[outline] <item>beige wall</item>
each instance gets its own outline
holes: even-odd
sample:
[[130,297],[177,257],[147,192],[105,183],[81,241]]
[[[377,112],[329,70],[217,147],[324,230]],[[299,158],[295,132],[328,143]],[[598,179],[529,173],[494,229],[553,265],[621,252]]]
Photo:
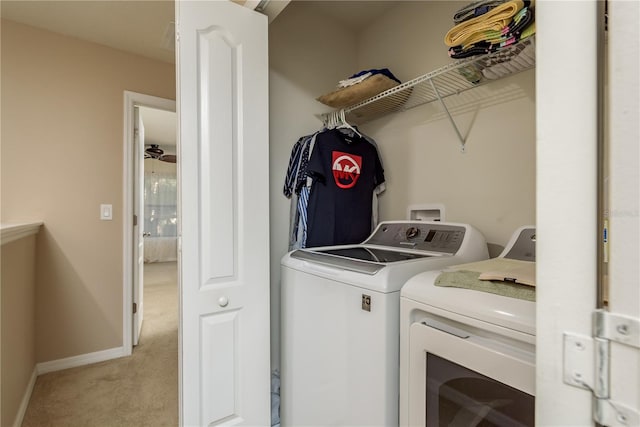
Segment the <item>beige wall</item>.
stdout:
[[[433,103],[402,113],[388,116],[365,125],[361,128],[379,143],[385,167],[387,190],[380,199],[380,219],[404,219],[409,204],[444,203],[447,221],[470,223],[480,229],[490,243],[502,246],[506,244],[512,232],[521,225],[535,224],[535,71],[528,71],[447,99],[447,104],[455,119],[463,136],[467,137],[465,154],[461,152],[459,139],[439,103]],[[419,1],[415,2],[401,2],[358,35],[358,64],[361,69],[388,67],[404,82],[450,63],[443,37],[452,26],[452,17],[455,11],[468,2]]]
[[35,333],[35,289],[36,285],[35,272],[36,236],[32,235],[1,246],[1,253],[1,332],[2,341],[1,350],[1,389],[0,393],[2,409],[0,425],[5,426],[13,425],[21,403],[27,391],[30,380],[36,366]]
[[[144,58],[102,46],[3,20],[2,24],[1,113],[2,128],[1,213],[3,221],[36,219],[43,220],[45,224],[38,237],[37,255],[36,334],[37,362],[44,362],[122,346],[122,232],[123,90],[129,90],[175,100],[175,74],[173,65]],[[113,204],[114,221],[99,221],[99,206],[102,202]]]
[[463,5],[468,3],[452,1],[400,1],[368,26],[358,33],[358,46],[357,53],[358,67],[362,69],[387,67],[403,82],[419,76],[438,68],[451,62],[443,41],[445,33],[453,26],[451,17],[456,10]]

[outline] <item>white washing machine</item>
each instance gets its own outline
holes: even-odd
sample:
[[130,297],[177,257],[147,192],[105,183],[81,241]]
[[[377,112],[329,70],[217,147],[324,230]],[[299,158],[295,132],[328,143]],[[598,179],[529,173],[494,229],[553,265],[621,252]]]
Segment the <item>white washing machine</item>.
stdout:
[[[535,388],[535,290],[508,283],[535,275],[535,227],[525,226],[515,231],[505,249],[498,258],[465,265],[457,265],[445,269],[449,276],[441,276],[438,270],[421,273],[408,280],[401,293],[400,426],[462,425],[534,426]],[[466,279],[468,272],[484,273],[503,280],[490,285],[477,279],[475,284]],[[465,278],[454,285],[468,288],[450,287],[457,278]],[[451,277],[451,282],[441,286],[446,277]]]
[[460,263],[485,259],[489,256],[485,239],[477,229],[465,224],[412,221],[381,222],[371,236],[362,244],[295,250],[282,258],[281,323],[281,422],[283,426],[392,426],[398,424],[399,326],[400,289],[408,278],[420,272]]

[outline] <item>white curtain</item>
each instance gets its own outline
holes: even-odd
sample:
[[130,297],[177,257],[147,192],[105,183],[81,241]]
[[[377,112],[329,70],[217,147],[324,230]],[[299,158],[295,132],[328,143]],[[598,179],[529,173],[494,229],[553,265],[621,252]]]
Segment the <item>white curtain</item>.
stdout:
[[144,201],[145,199],[144,214],[145,218],[144,231],[150,233],[150,237],[173,237],[177,236],[177,194],[176,175],[164,172],[152,172],[145,175]]
[[[146,235],[144,245],[144,262],[163,262],[176,261],[177,257],[177,185],[175,165],[160,165],[160,161],[147,159],[145,165],[144,199],[145,203],[144,210],[144,231]],[[167,170],[167,166],[173,166],[173,170]],[[154,162],[153,166],[148,162]]]

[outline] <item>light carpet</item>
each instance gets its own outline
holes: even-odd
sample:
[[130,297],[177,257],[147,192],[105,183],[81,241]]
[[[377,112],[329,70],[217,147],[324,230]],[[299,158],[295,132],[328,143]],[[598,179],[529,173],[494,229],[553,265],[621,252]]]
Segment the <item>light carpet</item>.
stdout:
[[22,427],[61,426],[94,426],[98,427],[121,426],[178,426],[178,300],[176,262],[170,263],[145,264],[144,319],[139,345],[135,347],[132,356],[86,366],[41,375],[37,379]]

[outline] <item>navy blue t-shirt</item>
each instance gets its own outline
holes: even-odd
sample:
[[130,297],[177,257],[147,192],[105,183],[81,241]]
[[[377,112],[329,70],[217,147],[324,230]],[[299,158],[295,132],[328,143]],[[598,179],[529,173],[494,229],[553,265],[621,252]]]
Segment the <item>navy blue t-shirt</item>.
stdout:
[[371,232],[372,200],[374,189],[385,180],[377,149],[363,138],[356,135],[351,138],[336,128],[318,134],[307,168],[308,176],[313,179],[307,212],[307,232],[306,247],[359,243],[365,240]]

